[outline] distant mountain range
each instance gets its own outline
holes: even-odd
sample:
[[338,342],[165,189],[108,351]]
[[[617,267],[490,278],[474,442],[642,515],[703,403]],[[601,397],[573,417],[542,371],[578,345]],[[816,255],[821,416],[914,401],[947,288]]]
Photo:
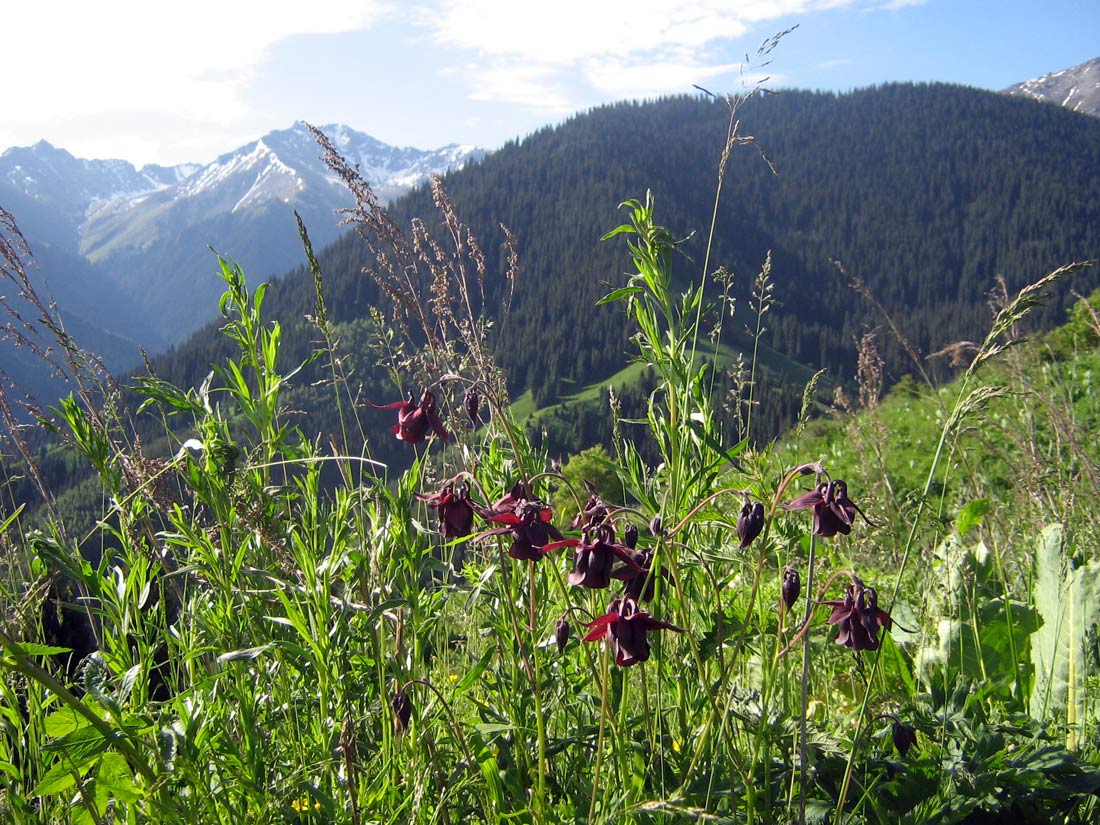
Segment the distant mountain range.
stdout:
[[[222,289],[212,248],[238,262],[256,282],[289,269],[304,259],[292,211],[301,213],[318,248],[333,240],[340,231],[333,211],[352,204],[346,188],[319,160],[320,150],[305,124],[299,122],[218,157],[213,163],[136,167],[123,160],[83,160],[45,141],[6,150],[0,157],[0,205],[13,214],[30,243],[65,320],[82,346],[103,354],[115,370],[137,364],[140,346],[154,352],[181,341],[213,316]],[[456,168],[485,154],[475,147],[452,145],[429,151],[391,146],[342,124],[320,127],[346,157],[358,165],[381,199],[388,200],[426,181],[430,174]],[[8,354],[5,365],[41,390],[41,379],[20,366],[27,353]]]
[[1047,102],[1055,103],[1077,112],[1100,117],[1100,58],[1093,58],[1070,68],[1046,74],[1040,77],[1012,85],[1003,91],[1008,94],[1028,97]]

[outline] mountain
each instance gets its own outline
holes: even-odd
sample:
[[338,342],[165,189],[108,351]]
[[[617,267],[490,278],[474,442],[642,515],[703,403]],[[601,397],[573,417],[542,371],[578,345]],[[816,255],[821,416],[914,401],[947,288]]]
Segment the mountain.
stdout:
[[[901,84],[837,94],[791,91],[754,98],[739,114],[742,134],[751,134],[776,167],[775,175],[750,146],[733,152],[720,204],[711,271],[721,265],[734,275],[732,292],[741,313],[727,327],[725,342],[752,351],[744,327],[754,278],[770,249],[775,305],[766,317],[766,343],[777,356],[755,395],[759,436],[777,432],[799,409],[801,392],[779,378],[783,362],[827,369],[835,382],[852,381],[860,336],[878,327],[887,383],[916,368],[905,348],[887,329],[884,316],[849,283],[856,277],[887,312],[925,368],[946,376],[949,367],[926,356],[957,340],[980,340],[988,326],[990,293],[1003,286],[1012,292],[1064,263],[1100,256],[1100,122],[1059,108],[962,86]],[[632,346],[620,306],[596,306],[600,297],[623,283],[630,264],[623,241],[600,242],[599,237],[625,220],[618,203],[654,191],[657,220],[684,241],[673,264],[678,278],[700,278],[718,168],[730,117],[724,101],[685,97],[601,107],[503,147],[480,162],[444,177],[444,186],[487,257],[486,305],[495,306],[508,286],[501,222],[514,232],[522,267],[510,313],[495,326],[495,351],[515,397],[529,390],[539,408],[557,403],[588,385],[607,381],[628,361]],[[371,262],[363,243],[350,233],[320,253],[326,301],[369,400],[392,400],[416,385],[395,389],[372,368],[370,312],[388,303],[362,268]],[[304,318],[315,306],[313,278],[302,268],[275,283],[267,295],[269,312],[282,321],[288,364],[307,356],[317,333]],[[211,327],[158,361],[158,373],[186,386],[197,385],[228,346]],[[402,227],[418,216],[440,231],[431,193],[421,187],[395,202],[391,212]],[[335,406],[314,396],[294,399],[310,432],[337,433]],[[571,401],[572,425],[561,429],[569,450],[601,438],[602,409],[585,418]],[[1049,326],[1062,320],[1067,288],[1087,289],[1088,283],[1067,284],[1034,319]],[[384,461],[393,446],[386,421],[373,448]]]
[[1047,102],[1052,102],[1078,112],[1100,117],[1100,56],[1069,68],[1016,84],[1003,90],[1007,94],[1024,96]]
[[[138,297],[151,317],[156,317],[169,342],[179,342],[208,318],[223,285],[216,276],[216,262],[210,248],[232,257],[257,281],[283,272],[303,259],[293,211],[299,211],[318,247],[332,241],[341,231],[332,212],[353,204],[345,186],[320,162],[317,144],[305,124],[300,122],[223,155],[173,185],[133,196],[116,198],[91,212],[82,226],[80,251],[88,260],[109,271],[122,287]],[[427,180],[430,173],[458,166],[483,154],[473,147],[448,146],[434,151],[392,147],[343,125],[321,127],[345,156],[358,164],[381,198],[391,197]],[[165,273],[165,277],[150,277],[150,273]]]
[[[29,242],[61,313],[81,346],[104,355],[111,369],[122,370],[138,363],[139,346],[155,352],[178,342],[216,314],[216,300],[222,288],[210,246],[237,259],[256,280],[286,271],[303,259],[293,211],[301,212],[318,247],[334,239],[340,231],[333,211],[352,204],[346,189],[321,163],[315,141],[303,122],[274,132],[206,164],[146,165],[139,169],[124,160],[84,160],[45,141],[4,151],[0,158],[0,205],[13,214]],[[476,148],[453,145],[430,151],[393,147],[340,124],[322,127],[345,155],[355,161],[383,198],[391,198],[427,180],[429,174],[462,165],[485,154]],[[50,383],[26,356],[0,343],[9,371],[21,385],[49,393],[60,388]],[[24,313],[27,307],[13,299],[13,309]]]

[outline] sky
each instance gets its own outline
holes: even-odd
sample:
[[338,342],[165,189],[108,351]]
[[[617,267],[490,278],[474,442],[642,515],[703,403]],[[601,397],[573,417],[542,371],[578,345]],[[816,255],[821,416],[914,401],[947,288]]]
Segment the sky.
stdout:
[[[891,81],[940,81],[997,89],[1100,56],[1100,0],[725,0],[555,0],[546,3],[529,0],[190,0],[186,3],[126,0],[32,2],[3,0],[0,76],[5,77],[0,149],[46,140],[83,158],[120,158],[140,164],[204,163],[297,120],[348,125],[393,145],[432,149],[454,142],[492,148],[605,102],[693,92],[696,85],[722,95],[767,77],[766,87],[843,91]],[[755,54],[762,41],[797,25],[765,59]]]

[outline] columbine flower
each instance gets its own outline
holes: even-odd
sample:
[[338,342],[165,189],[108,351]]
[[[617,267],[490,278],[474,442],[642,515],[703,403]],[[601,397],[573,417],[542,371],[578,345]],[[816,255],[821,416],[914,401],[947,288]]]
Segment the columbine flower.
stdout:
[[[562,539],[543,548],[544,553],[562,547],[574,547],[574,568],[567,576],[567,581],[573,585],[597,589],[607,588],[612,577],[626,579],[632,578],[640,571],[629,548],[615,543],[613,533],[609,525],[601,524],[586,530],[582,539]],[[617,570],[613,570],[616,559],[623,561],[626,566]]]
[[404,689],[399,689],[391,701],[391,708],[394,714],[394,725],[397,733],[402,733],[407,730],[410,722],[413,707],[411,700]]
[[426,495],[418,493],[417,498],[438,511],[440,532],[447,538],[465,537],[471,533],[473,528],[474,506],[469,496],[469,486],[465,483],[456,490],[449,484],[438,492]]
[[537,561],[550,550],[563,538],[562,534],[551,522],[553,514],[551,508],[542,506],[539,502],[520,499],[511,510],[485,514],[488,521],[506,526],[487,531],[479,535],[478,539],[491,535],[511,534],[513,540],[508,552],[511,557],[516,559]]
[[892,740],[899,754],[904,758],[907,754],[911,747],[915,745],[917,740],[917,731],[911,726],[898,721],[894,721],[892,731]]
[[633,550],[636,548],[639,537],[639,532],[638,528],[635,524],[631,523],[624,529],[624,545]]
[[480,424],[479,413],[480,400],[477,391],[473,388],[469,388],[464,395],[464,408],[474,428]]
[[627,597],[640,601],[651,601],[654,597],[655,583],[658,576],[668,577],[668,571],[662,566],[654,571],[652,565],[654,554],[653,550],[642,550],[633,552],[632,560],[635,567],[628,566],[617,571],[616,576],[625,577],[624,592]]
[[813,508],[813,534],[823,537],[831,537],[839,533],[849,535],[857,512],[870,524],[874,525],[848,496],[846,483],[841,480],[829,482],[821,482],[812,490],[806,492],[782,506],[788,510],[796,510]]
[[413,444],[418,444],[424,441],[431,430],[445,443],[449,436],[438,414],[436,396],[429,390],[425,390],[418,405],[414,401],[411,392],[408,400],[385,405],[369,405],[377,409],[397,409],[398,421],[392,429],[397,439]]
[[620,666],[630,666],[647,660],[650,655],[650,645],[646,634],[648,630],[668,629],[678,633],[685,631],[668,623],[655,619],[647,612],[640,610],[634,600],[629,598],[621,599],[616,598],[609,604],[609,612],[584,625],[592,629],[583,637],[583,641],[595,641],[608,636],[611,650],[615,658],[615,663]]
[[559,653],[563,653],[570,637],[571,633],[571,627],[569,623],[566,619],[562,618],[556,623],[555,632],[555,640]]
[[877,593],[874,588],[865,587],[862,581],[855,577],[847,589],[843,601],[828,601],[822,602],[833,608],[827,624],[839,626],[836,643],[850,647],[853,651],[876,650],[880,645],[878,633],[880,627],[885,627],[888,631],[892,626],[891,615],[877,606]]
[[800,576],[797,570],[793,567],[788,565],[783,568],[781,586],[781,598],[787,610],[791,609],[798,598],[800,594]]
[[759,502],[752,502],[746,492],[744,496],[744,504],[740,512],[737,524],[737,531],[740,541],[740,549],[746,549],[763,529],[765,517],[763,504]]

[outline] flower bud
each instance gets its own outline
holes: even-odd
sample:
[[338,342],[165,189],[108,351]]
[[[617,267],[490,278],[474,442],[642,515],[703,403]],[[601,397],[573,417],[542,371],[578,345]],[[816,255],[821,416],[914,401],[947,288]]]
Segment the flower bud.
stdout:
[[402,733],[407,731],[411,717],[413,706],[410,698],[404,689],[399,689],[391,701],[391,708],[394,714],[394,725],[396,733]]
[[624,534],[624,545],[633,550],[636,548],[639,537],[639,532],[637,526],[632,523],[626,527]]
[[662,533],[662,521],[660,515],[656,515],[650,520],[649,529],[652,536],[659,537]]
[[472,424],[476,427],[480,423],[479,418],[479,405],[480,401],[478,393],[473,387],[465,391],[464,400],[464,404],[465,410]]
[[899,754],[904,757],[917,740],[917,732],[912,726],[899,722],[895,721],[893,725],[892,736],[893,742]]
[[784,567],[782,574],[781,591],[781,598],[787,610],[791,609],[798,598],[800,594],[800,576],[797,570],[793,567],[788,565]]
[[737,523],[737,531],[740,541],[740,549],[746,549],[759,534],[763,528],[765,520],[764,505],[759,502],[751,502],[746,494],[745,502],[741,510]]
[[562,618],[557,622],[555,632],[555,639],[559,653],[563,653],[570,637],[571,633],[571,627],[569,623],[566,619]]

